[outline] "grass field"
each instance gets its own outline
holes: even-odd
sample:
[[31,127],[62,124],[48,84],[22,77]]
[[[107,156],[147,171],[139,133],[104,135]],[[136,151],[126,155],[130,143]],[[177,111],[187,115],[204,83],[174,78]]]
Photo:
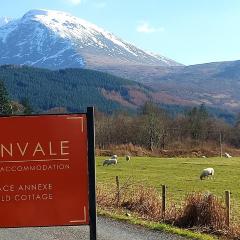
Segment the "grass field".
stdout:
[[[161,192],[161,185],[164,184],[168,186],[168,198],[177,202],[181,201],[185,197],[187,193],[198,191],[210,192],[224,199],[224,190],[230,190],[231,194],[233,210],[233,216],[239,219],[240,213],[240,158],[164,158],[142,157],[132,157],[131,161],[127,162],[124,158],[119,157],[118,165],[106,166],[102,166],[103,157],[97,157],[97,183],[109,184],[110,183],[115,183],[115,177],[119,176],[121,186],[129,177],[132,181],[149,186],[154,186]],[[207,167],[213,167],[215,170],[215,174],[214,179],[210,179],[201,181],[199,177],[202,170]]]

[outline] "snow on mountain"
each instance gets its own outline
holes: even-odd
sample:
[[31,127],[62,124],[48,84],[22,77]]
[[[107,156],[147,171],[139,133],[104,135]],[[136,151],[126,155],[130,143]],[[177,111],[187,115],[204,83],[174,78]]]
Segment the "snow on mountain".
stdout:
[[11,18],[7,17],[0,17],[0,27],[6,24],[12,20]]
[[0,64],[23,64],[54,69],[58,68],[75,67],[87,67],[94,68],[95,66],[126,65],[177,66],[178,63],[165,57],[146,52],[128,43],[99,27],[82,19],[73,16],[67,13],[63,12],[48,10],[31,10],[20,19],[8,22],[0,27]]

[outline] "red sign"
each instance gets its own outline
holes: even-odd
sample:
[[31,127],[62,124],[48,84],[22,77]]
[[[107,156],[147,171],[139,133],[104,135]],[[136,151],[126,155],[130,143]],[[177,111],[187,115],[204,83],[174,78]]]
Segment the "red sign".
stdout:
[[87,120],[85,114],[74,114],[70,115],[52,115],[3,117],[0,118],[0,222],[0,227],[48,226],[73,225],[89,224],[88,170],[87,131]]

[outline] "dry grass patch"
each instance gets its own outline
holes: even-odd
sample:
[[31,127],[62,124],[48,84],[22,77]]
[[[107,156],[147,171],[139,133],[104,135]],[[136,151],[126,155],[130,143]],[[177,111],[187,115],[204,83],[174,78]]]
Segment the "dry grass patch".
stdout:
[[182,208],[182,211],[179,217],[176,221],[176,225],[181,227],[188,228],[197,227],[208,230],[208,232],[227,231],[228,229],[226,221],[226,210],[224,204],[215,196],[211,194],[194,193],[189,195],[188,195]]
[[182,205],[177,205],[173,202],[168,204],[165,214],[163,216],[162,207],[162,201],[161,196],[155,187],[148,187],[141,185],[130,184],[118,190],[117,191],[115,185],[102,186],[104,185],[98,185],[97,190],[97,203],[101,209],[110,210],[110,211],[118,209],[122,212],[134,214],[142,219],[156,222],[172,224],[170,225],[188,229],[192,229],[203,232],[227,237],[227,239],[240,239],[240,225],[238,224],[232,225],[230,229],[227,225],[225,204],[213,194],[195,193],[189,194]]
[[121,202],[121,207],[122,207],[128,210],[139,214],[142,218],[147,219],[158,221],[161,219],[162,212],[161,203],[161,198],[158,191],[155,188],[151,187],[145,187],[141,185],[140,186],[136,186],[136,187],[131,189],[127,199],[125,196],[125,200]]

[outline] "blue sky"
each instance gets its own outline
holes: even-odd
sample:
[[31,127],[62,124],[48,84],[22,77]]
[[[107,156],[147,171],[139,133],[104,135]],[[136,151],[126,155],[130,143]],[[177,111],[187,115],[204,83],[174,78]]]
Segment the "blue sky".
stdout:
[[48,9],[65,11],[79,17],[87,20],[115,34],[123,39],[140,47],[173,59],[179,62],[187,65],[208,62],[234,60],[240,59],[240,0],[119,0],[19,0],[0,0],[1,5],[0,12],[0,16],[7,16],[17,18],[21,17],[24,13],[31,9],[41,8]]

